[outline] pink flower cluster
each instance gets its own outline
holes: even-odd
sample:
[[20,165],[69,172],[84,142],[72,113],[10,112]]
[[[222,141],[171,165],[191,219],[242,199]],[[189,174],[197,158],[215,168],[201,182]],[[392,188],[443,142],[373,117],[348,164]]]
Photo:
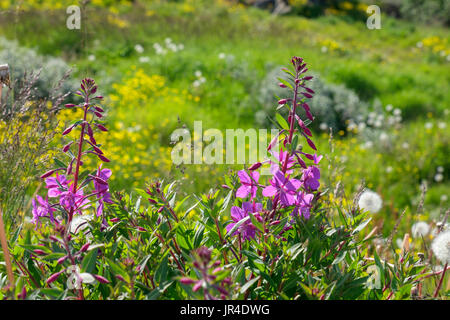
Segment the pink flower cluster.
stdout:
[[[100,123],[104,110],[98,105],[98,101],[102,100],[103,96],[93,96],[98,89],[93,79],[84,79],[81,83],[81,89],[75,93],[83,98],[84,102],[80,104],[67,104],[66,108],[81,108],[84,112],[83,119],[75,122],[63,131],[62,135],[65,136],[78,126],[82,127],[78,141],[70,141],[61,150],[72,158],[68,165],[47,172],[40,177],[45,180],[47,195],[45,199],[38,195],[32,201],[33,207],[32,211],[33,215],[32,221],[38,226],[42,218],[49,218],[51,222],[59,224],[61,221],[56,220],[54,215],[58,210],[67,220],[69,225],[74,214],[81,214],[83,210],[92,206],[96,203],[96,212],[97,216],[103,215],[104,203],[113,203],[109,191],[108,179],[112,176],[111,170],[99,166],[95,174],[89,174],[81,181],[80,169],[83,163],[82,157],[94,153],[102,162],[109,162],[94,137],[94,127],[103,132],[108,130]],[[94,189],[89,193],[85,191],[92,181]],[[75,155],[70,151],[71,146],[77,146]],[[53,203],[48,200],[53,199],[58,200]]]
[[[275,213],[281,209],[287,208],[293,215],[309,219],[315,195],[313,194],[320,188],[320,171],[317,166],[321,160],[322,156],[306,153],[297,147],[299,137],[304,137],[309,148],[318,151],[312,139],[312,133],[307,127],[306,121],[303,121],[297,113],[298,107],[302,107],[310,123],[314,120],[309,106],[305,100],[313,97],[314,91],[306,86],[306,82],[313,78],[303,74],[308,70],[302,58],[293,57],[292,61],[294,72],[284,69],[292,78],[293,98],[279,100],[278,105],[285,105],[291,104],[288,117],[289,131],[284,130],[269,145],[268,150],[277,161],[270,161],[272,175],[267,186],[259,184],[260,174],[256,170],[261,167],[263,163],[256,163],[249,168],[249,173],[245,170],[238,171],[238,176],[241,184],[236,193],[237,198],[250,198],[250,202],[243,202],[242,208],[235,206],[231,207],[231,215],[233,222],[227,226],[228,233],[240,221],[245,218],[251,213],[260,221],[264,220],[269,223],[275,223]],[[248,219],[232,234],[242,236],[244,240],[255,238],[256,228]],[[260,187],[262,191],[262,196],[270,199],[272,205],[270,210],[264,210],[263,205],[256,202],[257,194]],[[283,133],[283,138],[278,152],[272,149]],[[287,82],[278,84],[283,88],[288,88]],[[297,168],[301,174],[298,179],[295,174]],[[311,165],[307,165],[305,160],[313,161]]]

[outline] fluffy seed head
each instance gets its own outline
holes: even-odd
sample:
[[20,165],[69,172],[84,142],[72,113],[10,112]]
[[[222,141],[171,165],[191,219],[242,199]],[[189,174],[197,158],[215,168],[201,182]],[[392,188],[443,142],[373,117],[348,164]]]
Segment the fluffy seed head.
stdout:
[[371,212],[372,213],[377,213],[382,207],[383,202],[381,198],[377,193],[370,190],[367,190],[362,193],[358,202],[358,204],[360,208]]
[[437,258],[438,259],[443,263],[446,264],[446,263],[450,263],[450,230],[441,233],[436,237],[432,243],[431,247],[433,252]]

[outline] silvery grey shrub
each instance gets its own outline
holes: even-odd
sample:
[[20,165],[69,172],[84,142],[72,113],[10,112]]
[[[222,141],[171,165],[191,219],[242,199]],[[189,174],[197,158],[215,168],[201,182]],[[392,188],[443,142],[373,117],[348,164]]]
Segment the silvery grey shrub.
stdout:
[[[63,59],[52,57],[48,57],[38,54],[34,49],[23,47],[16,41],[0,37],[0,63],[8,63],[11,71],[11,81],[17,81],[20,85],[23,81],[25,74],[35,73],[40,70],[40,74],[39,78],[35,84],[35,90],[34,94],[39,98],[48,98],[53,87],[57,86],[59,80],[63,78],[66,73],[71,69]],[[61,94],[74,91],[77,87],[73,80],[67,79],[56,93]]]

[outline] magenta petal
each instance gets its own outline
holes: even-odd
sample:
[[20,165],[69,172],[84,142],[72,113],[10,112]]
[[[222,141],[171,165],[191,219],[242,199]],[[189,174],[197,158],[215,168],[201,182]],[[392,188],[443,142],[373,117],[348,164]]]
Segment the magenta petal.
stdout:
[[288,189],[293,190],[293,189],[296,190],[300,188],[302,184],[299,180],[295,179],[291,179],[286,186]]
[[253,183],[258,182],[260,175],[258,171],[253,171],[251,174],[254,180],[254,181],[251,182]]
[[263,196],[267,197],[271,197],[275,195],[277,193],[277,189],[275,187],[271,186],[268,186],[264,188],[262,192]]
[[244,212],[243,214],[242,209],[236,206],[233,206],[231,209],[231,216],[234,221],[237,222],[243,218],[244,218]]
[[239,187],[236,193],[236,197],[243,198],[247,197],[249,193],[248,187],[244,185],[240,187]]
[[106,180],[110,178],[112,174],[112,171],[109,169],[105,169],[101,170],[99,177],[100,176],[103,180]]
[[244,183],[250,184],[251,182],[251,180],[249,176],[245,170],[240,170],[239,172],[238,170],[238,175],[241,182],[241,183],[245,184]]

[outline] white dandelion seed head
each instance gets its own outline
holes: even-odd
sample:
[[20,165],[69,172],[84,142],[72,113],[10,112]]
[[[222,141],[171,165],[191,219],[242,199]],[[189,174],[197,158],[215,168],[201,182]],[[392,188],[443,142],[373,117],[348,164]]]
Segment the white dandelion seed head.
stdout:
[[391,173],[393,170],[392,166],[388,166],[387,168],[386,166],[386,171],[387,173]]
[[429,122],[426,122],[425,125],[426,130],[427,129],[431,129],[433,127],[433,123]]
[[325,53],[329,50],[328,49],[326,46],[322,46],[321,48],[321,52],[324,53]]
[[178,47],[178,51],[184,50],[184,45],[182,44],[178,44],[177,49]]
[[395,118],[396,117],[390,116],[387,118],[387,123],[390,125],[394,125],[396,121]]
[[450,231],[446,231],[441,233],[432,241],[431,248],[438,260],[445,264],[450,262]]
[[402,148],[407,149],[408,149],[410,145],[408,144],[410,143],[405,142],[402,144]]
[[358,125],[358,129],[359,131],[363,131],[366,127],[366,123],[362,122],[361,121]]
[[197,78],[200,78],[202,76],[202,72],[200,70],[196,70],[198,71],[194,71],[196,72],[194,73]]
[[368,141],[363,144],[361,146],[362,149],[369,149],[373,147],[373,143],[372,141]]
[[393,105],[392,104],[388,104],[387,106],[386,104],[386,111],[390,112],[391,111],[393,110]]
[[141,56],[143,57],[139,57],[139,62],[143,63],[147,63],[150,62],[150,58],[147,56]]
[[414,238],[418,238],[426,236],[430,231],[430,227],[428,223],[421,221],[414,224],[413,225],[411,231],[412,229],[412,235]]
[[367,189],[361,195],[359,199],[358,204],[360,209],[368,211],[372,213],[376,213],[382,208],[383,202],[381,197],[375,192]]
[[394,109],[393,114],[396,116],[400,116],[401,114],[401,110],[399,108],[395,108],[397,109]]
[[420,41],[416,43],[416,45],[418,48],[422,48],[423,47],[423,43]]
[[446,202],[448,200],[448,196],[444,194],[440,197],[441,202]]
[[88,56],[88,60],[91,61],[95,61],[96,58],[95,55],[92,54]]
[[138,53],[143,53],[144,51],[144,49],[142,45],[138,44],[136,44],[134,48]]
[[439,122],[438,124],[438,128],[441,129],[445,129],[446,127],[446,123],[444,122]]
[[383,132],[382,132],[379,137],[380,141],[385,142],[389,140],[389,137],[387,133]]
[[328,125],[325,123],[321,123],[319,126],[320,130],[324,131],[328,129]]
[[438,173],[434,176],[434,180],[437,182],[442,182],[444,177],[442,173]]
[[437,172],[442,173],[444,172],[444,168],[442,166],[438,166],[437,168]]
[[224,53],[219,53],[218,57],[220,58],[218,59],[225,59],[226,58],[226,54]]

